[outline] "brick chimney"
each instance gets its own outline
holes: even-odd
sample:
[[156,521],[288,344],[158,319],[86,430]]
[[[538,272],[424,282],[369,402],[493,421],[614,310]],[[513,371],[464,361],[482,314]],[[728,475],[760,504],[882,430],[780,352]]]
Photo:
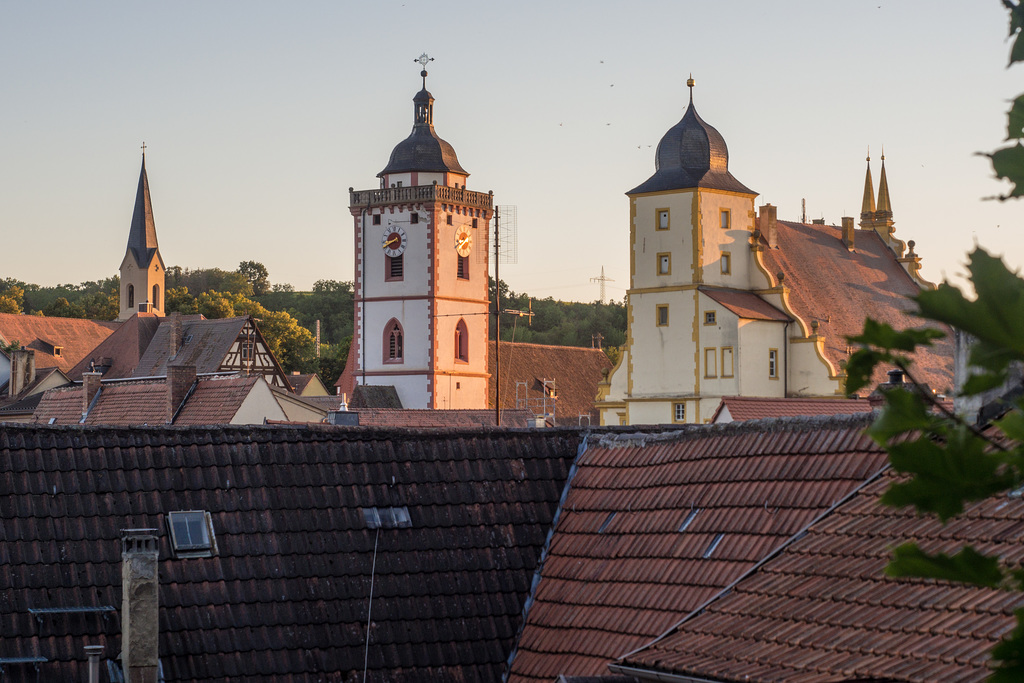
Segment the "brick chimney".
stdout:
[[196,381],[196,367],[193,363],[188,365],[173,365],[167,367],[166,388],[167,403],[166,418],[167,423],[171,423],[175,414],[179,409],[188,393]]
[[9,395],[13,397],[18,395],[30,384],[36,379],[34,350],[21,347],[10,351],[11,373],[9,384]]
[[175,312],[170,315],[169,354],[169,359],[173,359],[181,347],[182,341],[182,329],[181,316],[179,312]]
[[841,221],[842,225],[842,240],[847,249],[853,251],[855,244],[855,234],[854,217],[842,217]]
[[767,243],[769,247],[773,248],[777,247],[777,207],[770,204],[759,206],[758,227]]
[[100,392],[102,373],[96,372],[84,372],[82,375],[83,389],[83,395],[82,416],[84,420],[87,415],[95,397]]
[[125,683],[158,683],[158,540],[154,529],[127,529],[122,534],[122,646],[121,657]]

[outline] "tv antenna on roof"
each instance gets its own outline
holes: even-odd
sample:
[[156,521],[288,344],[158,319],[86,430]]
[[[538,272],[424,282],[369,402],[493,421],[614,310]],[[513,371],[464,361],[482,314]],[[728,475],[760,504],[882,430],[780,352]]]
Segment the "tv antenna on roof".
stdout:
[[[495,425],[500,427],[501,401],[501,389],[500,385],[501,369],[500,334],[501,305],[500,300],[500,282],[499,267],[500,263],[517,263],[517,207],[513,205],[496,206],[494,208],[494,266],[495,306],[494,311],[495,325]],[[502,243],[503,239],[506,244],[502,251]]]

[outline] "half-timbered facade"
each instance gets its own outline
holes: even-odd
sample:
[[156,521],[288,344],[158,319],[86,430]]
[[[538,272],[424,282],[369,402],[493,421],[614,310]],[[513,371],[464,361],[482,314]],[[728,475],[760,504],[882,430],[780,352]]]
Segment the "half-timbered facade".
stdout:
[[386,168],[379,173],[380,189],[356,191],[350,188],[350,209],[354,218],[356,296],[353,347],[355,383],[363,385],[394,386],[404,408],[471,409],[488,406],[488,226],[493,208],[493,195],[466,190],[467,171],[462,168],[451,145],[438,137],[433,128],[433,97],[425,88],[426,71],[421,72],[424,88],[414,97],[414,126],[411,135],[395,147]]

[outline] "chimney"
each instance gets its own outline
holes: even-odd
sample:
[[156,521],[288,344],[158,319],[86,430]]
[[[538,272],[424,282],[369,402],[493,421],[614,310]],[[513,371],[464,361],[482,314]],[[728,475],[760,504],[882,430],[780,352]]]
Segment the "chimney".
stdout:
[[841,221],[842,225],[842,240],[847,249],[853,251],[855,243],[854,224],[854,217],[842,217]]
[[777,247],[777,207],[767,203],[759,208],[758,227],[766,241],[769,247],[773,248]]
[[104,651],[104,645],[85,645],[84,650],[88,658],[88,679],[89,683],[100,683],[100,660]]
[[169,359],[173,359],[180,349],[182,341],[182,331],[181,316],[179,312],[173,312],[170,316],[169,353]]
[[167,391],[167,423],[173,422],[174,415],[179,409],[196,380],[196,368],[195,364],[168,366],[166,379]]
[[158,683],[158,540],[154,529],[123,529],[122,544],[122,648],[121,657],[125,683]]
[[30,384],[35,381],[35,367],[34,350],[22,347],[10,351],[11,373],[9,384],[9,395],[13,397],[18,395]]
[[83,392],[82,417],[84,421],[95,398],[100,391],[102,374],[98,372],[86,372],[82,374]]

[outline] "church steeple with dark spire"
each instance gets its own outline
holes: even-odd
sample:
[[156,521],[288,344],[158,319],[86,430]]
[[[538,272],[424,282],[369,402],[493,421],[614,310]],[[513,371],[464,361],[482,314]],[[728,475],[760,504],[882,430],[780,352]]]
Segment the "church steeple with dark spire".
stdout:
[[875,203],[873,182],[870,165],[870,152],[866,158],[867,164],[862,204],[861,217],[862,228],[866,221],[872,220],[876,207]]
[[890,200],[885,168],[884,150],[881,159],[881,166],[877,207],[877,211],[879,218],[892,217],[892,209]]
[[120,268],[120,310],[119,319],[124,320],[139,312],[164,314],[164,300],[165,266],[159,251],[145,160],[145,144],[143,144],[143,157],[126,252]]

